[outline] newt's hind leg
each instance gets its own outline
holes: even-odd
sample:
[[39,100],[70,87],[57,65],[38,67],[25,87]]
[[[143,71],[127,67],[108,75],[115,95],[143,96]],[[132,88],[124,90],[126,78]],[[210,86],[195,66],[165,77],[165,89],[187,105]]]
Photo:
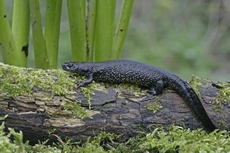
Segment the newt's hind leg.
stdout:
[[154,87],[150,89],[147,91],[147,92],[153,95],[158,95]]
[[158,80],[156,83],[156,86],[155,87],[151,87],[149,91],[147,91],[153,95],[157,95],[162,94],[162,93],[164,89],[164,84],[162,80]]

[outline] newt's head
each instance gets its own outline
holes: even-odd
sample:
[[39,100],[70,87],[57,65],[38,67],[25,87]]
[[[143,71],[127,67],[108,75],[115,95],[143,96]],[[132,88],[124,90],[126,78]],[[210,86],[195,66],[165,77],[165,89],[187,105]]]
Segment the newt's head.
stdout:
[[92,68],[91,64],[87,62],[72,62],[68,61],[70,62],[66,62],[62,64],[62,68],[66,71],[72,72],[82,75],[86,75],[91,72]]

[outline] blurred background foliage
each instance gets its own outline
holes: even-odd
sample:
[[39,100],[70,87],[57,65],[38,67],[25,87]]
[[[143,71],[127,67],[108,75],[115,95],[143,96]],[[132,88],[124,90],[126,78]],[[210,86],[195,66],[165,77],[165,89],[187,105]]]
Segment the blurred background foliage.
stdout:
[[126,41],[123,56],[124,58],[133,59],[146,62],[166,69],[186,79],[190,77],[193,74],[205,78],[216,80],[222,80],[226,81],[230,79],[230,33],[229,29],[230,23],[230,1],[226,0],[192,0],[194,1],[186,0],[146,0],[144,1],[135,1],[134,9],[130,24],[129,32]]
[[[136,60],[151,64],[165,69],[180,76],[185,79],[188,79],[193,74],[198,76],[216,81],[230,81],[230,28],[230,0],[144,0],[142,1],[136,0],[134,4],[133,13],[131,19],[122,57],[122,59],[129,59]],[[59,45],[59,66],[65,61],[69,61],[71,58],[71,49],[66,1],[63,1],[61,23],[61,31]],[[5,0],[9,21],[12,14],[13,0]],[[29,48],[29,67],[33,67],[34,60],[33,47],[30,43]],[[42,16],[45,16],[45,5],[46,1],[40,1]],[[120,9],[121,0],[117,0],[118,10]],[[44,23],[45,18],[43,18]]]

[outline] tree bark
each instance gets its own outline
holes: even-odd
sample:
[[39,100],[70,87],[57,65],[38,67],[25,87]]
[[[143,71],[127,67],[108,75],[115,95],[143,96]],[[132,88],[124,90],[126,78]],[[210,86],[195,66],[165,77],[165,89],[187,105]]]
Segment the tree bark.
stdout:
[[[29,96],[25,94],[15,97],[7,97],[4,93],[0,93],[0,116],[8,115],[8,117],[4,120],[6,128],[10,127],[18,131],[23,131],[24,139],[29,141],[32,144],[48,139],[50,143],[57,141],[57,137],[48,134],[48,131],[54,130],[53,134],[62,138],[68,137],[75,141],[85,141],[89,136],[93,137],[103,131],[121,135],[118,141],[125,140],[136,135],[144,130],[151,131],[160,125],[167,129],[171,125],[177,125],[184,126],[191,129],[204,128],[187,106],[186,102],[176,93],[172,90],[166,89],[163,94],[155,97],[149,94],[144,91],[140,92],[132,92],[124,88],[114,86],[106,87],[102,84],[96,83],[98,87],[91,95],[91,106],[90,106],[81,89],[75,89],[76,93],[65,95],[57,95],[50,97],[50,93],[44,92],[42,89],[34,87],[31,95]],[[204,83],[205,88],[198,88],[202,97],[202,103],[209,116],[217,127],[221,129],[229,129],[230,117],[229,104],[223,105],[221,112],[212,110],[214,105],[211,102],[216,95],[218,89],[210,84],[211,82]],[[63,105],[67,103],[77,103],[89,113],[92,117],[86,117],[82,119],[73,114],[74,110],[66,110]],[[154,112],[149,109],[149,105],[155,108],[163,106]],[[224,120],[227,128],[220,124],[218,122]]]

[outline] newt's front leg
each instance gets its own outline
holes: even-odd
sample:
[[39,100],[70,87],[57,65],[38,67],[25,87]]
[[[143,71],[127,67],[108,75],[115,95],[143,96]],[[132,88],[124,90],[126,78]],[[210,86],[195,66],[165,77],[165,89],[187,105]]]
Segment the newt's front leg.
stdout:
[[88,75],[88,80],[87,80],[80,82],[77,83],[77,87],[82,87],[87,85],[91,83],[92,83],[93,79],[93,73],[92,73]]

